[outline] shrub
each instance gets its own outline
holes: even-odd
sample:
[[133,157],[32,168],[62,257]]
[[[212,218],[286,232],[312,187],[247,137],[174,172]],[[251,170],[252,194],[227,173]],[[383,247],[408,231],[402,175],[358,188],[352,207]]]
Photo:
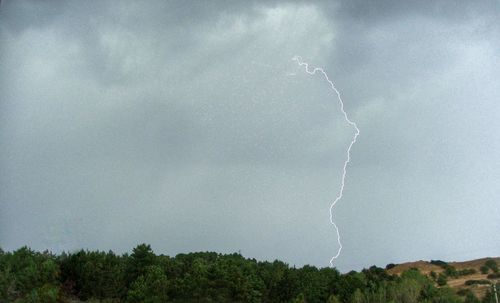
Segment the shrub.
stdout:
[[439,286],[443,286],[447,284],[447,282],[446,275],[445,275],[441,273],[438,276],[437,280],[436,281]]
[[445,274],[449,277],[457,278],[459,274],[458,273],[454,266],[449,265],[445,265],[443,268],[445,269]]
[[430,262],[431,264],[439,266],[444,268],[444,266],[449,265],[445,262],[440,260],[431,260]]
[[486,261],[484,265],[485,266],[491,269],[494,273],[498,273],[499,269],[498,270],[498,266],[494,259],[490,259]]
[[490,281],[488,280],[467,280],[465,283],[465,285],[469,286],[474,285],[483,285],[490,284]]
[[493,273],[491,274],[490,274],[486,277],[489,279],[499,279],[500,277],[500,273]]
[[458,271],[458,275],[461,276],[469,275],[474,274],[477,272],[475,269],[465,269]]
[[489,267],[485,265],[484,265],[480,267],[480,270],[482,274],[487,274],[489,271]]
[[436,272],[432,271],[430,273],[431,278],[432,278],[435,282],[438,276]]

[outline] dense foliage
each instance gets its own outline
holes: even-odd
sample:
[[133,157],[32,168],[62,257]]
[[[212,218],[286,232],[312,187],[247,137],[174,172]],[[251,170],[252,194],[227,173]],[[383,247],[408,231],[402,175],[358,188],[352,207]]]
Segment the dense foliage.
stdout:
[[[339,273],[336,269],[307,266],[296,268],[280,261],[268,262],[259,262],[253,259],[246,259],[239,254],[224,255],[212,252],[180,254],[175,257],[154,254],[149,245],[142,244],[134,248],[131,254],[117,255],[112,252],[88,251],[81,250],[75,253],[56,255],[47,252],[39,253],[25,247],[13,252],[5,252],[0,249],[0,302],[69,302],[73,300],[100,302],[144,302],[148,303],[171,302],[308,302],[312,303],[327,302],[379,303],[396,302],[408,303],[417,302],[480,302],[471,292],[456,294],[447,287],[436,287],[434,281],[413,268],[399,276],[388,275],[384,269],[373,266],[360,272]],[[487,295],[483,302],[493,302],[493,296]]]

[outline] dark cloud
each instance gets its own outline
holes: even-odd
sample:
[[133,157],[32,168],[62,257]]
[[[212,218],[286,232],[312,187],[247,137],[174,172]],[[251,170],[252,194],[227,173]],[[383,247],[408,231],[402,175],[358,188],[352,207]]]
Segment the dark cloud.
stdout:
[[29,29],[44,27],[49,26],[65,11],[65,5],[64,1],[32,1],[28,0],[14,1],[5,0],[1,2],[0,12],[2,19],[1,24],[9,30],[17,34]]
[[416,1],[410,2],[404,2],[393,0],[387,0],[372,2],[358,0],[353,1],[343,1],[327,6],[338,8],[339,18],[352,19],[359,23],[366,25],[372,25],[389,22],[399,21],[417,16],[426,18],[435,19],[446,22],[459,23],[469,22],[478,16],[483,17],[491,17],[497,15],[500,4],[496,1],[480,1],[473,3],[466,1],[444,0],[429,2],[420,2]]
[[[307,75],[290,60],[296,53],[314,65],[323,66],[343,94],[347,111],[359,125],[362,133],[353,151],[345,195],[334,211],[346,245],[338,266],[343,269],[421,258],[459,259],[492,254],[500,245],[486,236],[488,230],[498,229],[497,191],[499,145],[497,135],[488,130],[498,128],[498,93],[494,83],[498,75],[498,26],[493,26],[497,3],[469,3],[435,2],[432,6],[385,1],[370,4],[356,1],[312,4],[305,2],[113,2],[79,2],[8,1],[2,4],[0,86],[4,96],[0,102],[0,208],[0,245],[8,250],[26,244],[38,249],[72,249],[84,247],[126,251],[139,242],[151,242],[157,251],[170,254],[192,250],[242,251],[245,255],[265,259],[280,258],[292,263],[325,265],[336,248],[333,228],[328,223],[328,206],[337,193],[346,147],[353,132],[343,120],[336,98],[321,77]],[[465,225],[472,218],[482,218],[481,222]]]

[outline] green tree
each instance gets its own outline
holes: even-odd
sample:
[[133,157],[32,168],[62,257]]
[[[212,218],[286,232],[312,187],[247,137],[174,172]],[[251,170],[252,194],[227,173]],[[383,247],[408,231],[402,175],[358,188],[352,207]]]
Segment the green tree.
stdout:
[[353,303],[365,303],[366,301],[363,293],[358,287],[353,294],[351,301]]
[[330,292],[328,282],[316,267],[307,265],[298,270],[299,282],[299,291],[304,294],[304,295],[308,303],[323,303],[327,299]]
[[399,303],[414,303],[419,301],[420,293],[423,287],[417,280],[409,278],[404,278],[399,281],[395,283],[390,284],[388,291],[388,295],[389,299]]
[[465,297],[464,302],[465,303],[480,303],[480,300],[470,291],[468,292],[467,293]]
[[127,302],[134,303],[160,303],[167,302],[169,299],[168,293],[169,289],[169,282],[163,270],[158,266],[153,265],[147,268],[145,274],[138,277],[132,284],[127,297]]
[[51,284],[45,284],[37,291],[39,303],[54,303],[58,302],[59,295],[59,291],[60,291],[59,287]]
[[146,282],[144,276],[140,276],[133,282],[127,294],[127,302],[134,303],[145,302],[146,298],[147,294],[148,296]]
[[364,289],[366,286],[366,278],[364,273],[360,273],[352,271],[339,277],[339,281],[335,283],[333,292],[337,294],[342,302],[348,302],[356,290],[357,289]]
[[152,250],[150,245],[144,244],[140,244],[134,248],[132,253],[128,259],[126,270],[126,274],[125,278],[127,286],[131,285],[138,277],[145,274],[148,267],[154,265],[156,260],[156,257]]
[[326,302],[327,303],[340,303],[340,301],[338,297],[332,294],[332,295],[329,296]]
[[290,302],[295,303],[305,303],[307,302],[305,298],[305,295],[301,293]]
[[447,287],[444,287],[437,289],[437,291],[433,296],[431,299],[431,302],[436,303],[462,303],[463,299],[458,296],[451,288]]
[[14,275],[11,273],[10,268],[6,267],[7,268],[2,268],[0,271],[0,302],[11,302],[15,299],[17,291],[15,288],[15,284]]
[[26,247],[22,247],[14,252],[12,255],[11,264],[11,271],[14,276],[15,284],[15,289],[22,294],[28,294],[32,290],[36,288],[40,285],[40,272],[38,271],[37,264],[34,251],[33,251]]
[[59,265],[57,264],[55,260],[51,259],[47,259],[41,263],[40,272],[40,278],[43,282],[52,284],[56,284],[58,282],[60,271]]
[[[97,302],[159,303],[164,302],[243,302],[282,303],[286,302],[331,303],[341,302],[400,303],[424,302],[429,303],[479,303],[471,292],[460,291],[461,298],[448,287],[436,287],[433,280],[414,269],[403,272],[400,276],[388,275],[384,269],[373,266],[360,272],[352,271],[343,275],[333,268],[319,269],[313,266],[291,267],[281,261],[269,262],[259,262],[253,259],[245,259],[239,254],[219,254],[211,252],[180,254],[174,257],[156,256],[149,245],[142,244],[133,249],[132,254],[116,255],[112,252],[84,251],[56,256],[47,252],[39,253],[24,247],[12,253],[0,251],[0,302],[26,302],[51,303],[64,301],[65,297],[77,297],[80,301]],[[491,290],[482,301],[494,303]],[[470,280],[472,284],[488,283],[488,280]],[[434,279],[446,279],[446,275],[442,274]],[[493,270],[494,265],[488,263],[488,269]]]

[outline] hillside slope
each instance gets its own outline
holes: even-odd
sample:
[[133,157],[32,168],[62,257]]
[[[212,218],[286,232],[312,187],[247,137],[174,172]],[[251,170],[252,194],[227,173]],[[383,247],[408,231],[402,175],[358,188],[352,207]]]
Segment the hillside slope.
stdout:
[[[467,261],[455,262],[431,261],[422,261],[410,262],[394,265],[396,266],[388,266],[387,272],[390,274],[394,274],[399,275],[406,270],[413,268],[419,269],[422,273],[434,278],[435,281],[440,275],[446,278],[446,284],[457,291],[469,289],[478,297],[483,297],[487,291],[491,286],[490,284],[478,284],[481,283],[486,283],[486,280],[491,281],[499,281],[498,275],[496,278],[493,268],[488,268],[488,273],[482,273],[481,268],[490,260],[494,260],[496,264],[500,264],[500,257],[496,257],[494,258],[484,258]],[[456,270],[456,275],[452,273]],[[477,281],[475,283],[471,281]]]

